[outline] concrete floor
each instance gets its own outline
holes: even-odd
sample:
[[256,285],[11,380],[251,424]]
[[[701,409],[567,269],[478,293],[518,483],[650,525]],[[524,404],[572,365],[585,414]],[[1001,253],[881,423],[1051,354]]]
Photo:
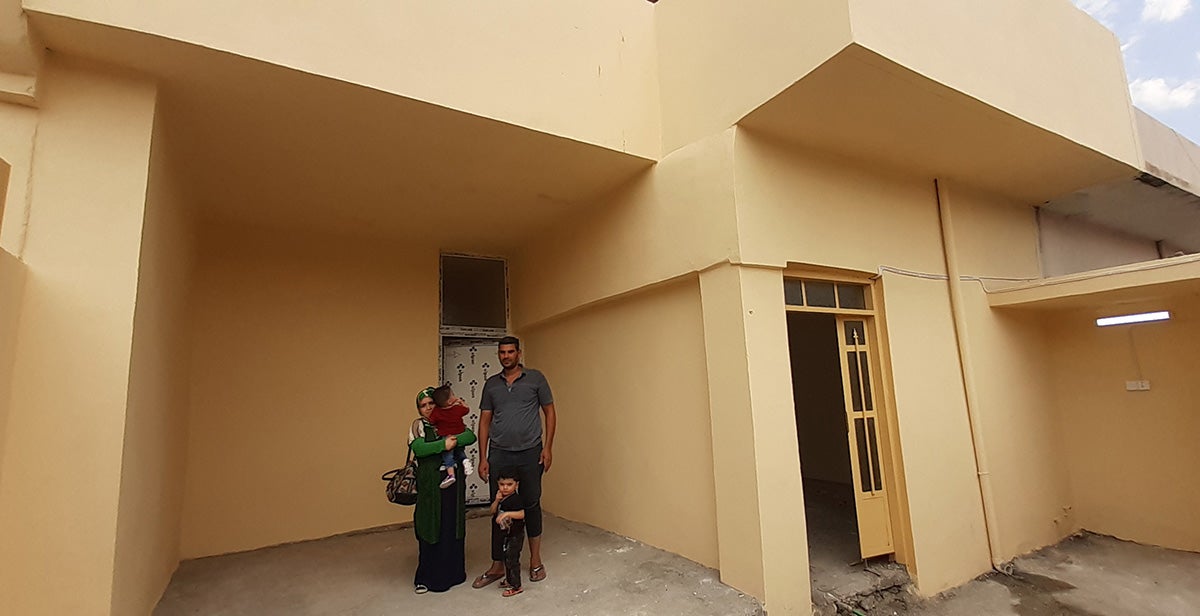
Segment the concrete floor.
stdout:
[[[683,558],[595,528],[547,516],[545,554],[549,578],[541,583],[526,583],[524,594],[504,600],[496,583],[478,591],[465,584],[442,594],[413,595],[411,587],[417,551],[411,528],[337,537],[182,563],[154,613],[159,616],[189,615],[226,616],[286,614],[290,616],[487,613],[497,615],[615,615],[762,616],[759,603],[720,583],[716,572]],[[844,593],[855,588],[857,571],[843,562],[851,552],[848,540],[815,548],[812,555],[815,613],[878,616],[1200,616],[1200,554],[1145,546],[1098,535],[1083,534],[1014,561],[1014,575],[990,574],[932,599],[917,598],[902,585],[884,585],[839,606],[817,600],[822,589]],[[468,576],[472,578],[488,566],[488,518],[480,517],[468,521]],[[831,524],[819,533],[838,528],[836,516],[820,519],[836,508],[814,509],[808,523]]]
[[902,589],[911,582],[905,568],[884,558],[864,563],[861,556],[852,486],[816,480],[804,479],[806,521],[809,544],[810,568],[813,602],[819,613],[835,613],[837,601],[856,603],[857,597],[878,593],[893,588]]
[[1147,546],[1086,533],[1015,560],[1013,575],[990,574],[930,600],[919,600],[905,593],[886,593],[856,607],[866,616],[958,616],[966,614],[996,616],[1200,616],[1200,554]]
[[640,615],[685,614],[692,616],[761,615],[761,606],[752,598],[720,583],[716,572],[684,558],[595,528],[547,515],[543,550],[548,574],[546,581],[525,584],[525,593],[512,598],[501,598],[498,583],[476,591],[468,583],[489,565],[488,517],[469,519],[467,545],[468,582],[445,593],[413,594],[411,584],[418,556],[412,528],[331,538],[184,562],[180,566],[155,611],[155,615],[255,616],[272,615],[304,616],[412,614],[567,615]]

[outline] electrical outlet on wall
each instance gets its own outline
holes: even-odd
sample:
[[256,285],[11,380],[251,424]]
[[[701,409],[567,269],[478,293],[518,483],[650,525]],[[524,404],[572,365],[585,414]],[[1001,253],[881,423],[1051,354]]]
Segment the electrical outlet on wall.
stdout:
[[1134,380],[1132,381],[1125,381],[1126,391],[1150,391],[1150,380]]

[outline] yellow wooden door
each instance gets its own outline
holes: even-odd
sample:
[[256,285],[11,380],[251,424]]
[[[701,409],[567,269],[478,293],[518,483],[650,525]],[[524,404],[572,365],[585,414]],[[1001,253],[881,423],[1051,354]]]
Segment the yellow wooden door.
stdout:
[[868,335],[870,321],[860,316],[839,316],[837,320],[845,406],[847,418],[850,459],[855,495],[861,554],[864,559],[894,552],[890,512],[880,449],[880,435],[875,378],[871,368],[877,348]]

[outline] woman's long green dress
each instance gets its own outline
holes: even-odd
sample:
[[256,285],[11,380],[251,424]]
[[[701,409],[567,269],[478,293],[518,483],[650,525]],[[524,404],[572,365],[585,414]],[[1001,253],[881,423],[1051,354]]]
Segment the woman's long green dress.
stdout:
[[[444,439],[438,437],[433,426],[423,421],[424,438],[417,438],[410,444],[417,462],[418,499],[414,514],[415,527],[419,548],[419,560],[414,580],[414,586],[423,586],[434,592],[441,592],[466,581],[465,551],[465,481],[460,481],[445,489],[439,489],[441,454],[444,450]],[[468,430],[457,439],[460,446],[467,446],[477,441],[474,433]],[[456,477],[465,477],[461,461],[456,468]]]

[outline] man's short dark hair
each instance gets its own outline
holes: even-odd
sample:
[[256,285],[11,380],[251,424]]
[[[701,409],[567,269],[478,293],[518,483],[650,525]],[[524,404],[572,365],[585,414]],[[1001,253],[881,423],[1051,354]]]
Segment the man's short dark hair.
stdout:
[[498,341],[498,346],[511,345],[515,346],[516,350],[520,351],[520,341],[518,337],[512,336],[505,336]]
[[503,467],[497,473],[497,481],[507,479],[519,482],[517,470],[515,467]]
[[440,407],[445,407],[449,401],[451,392],[451,387],[448,385],[443,385],[434,389],[431,395],[435,404]]

